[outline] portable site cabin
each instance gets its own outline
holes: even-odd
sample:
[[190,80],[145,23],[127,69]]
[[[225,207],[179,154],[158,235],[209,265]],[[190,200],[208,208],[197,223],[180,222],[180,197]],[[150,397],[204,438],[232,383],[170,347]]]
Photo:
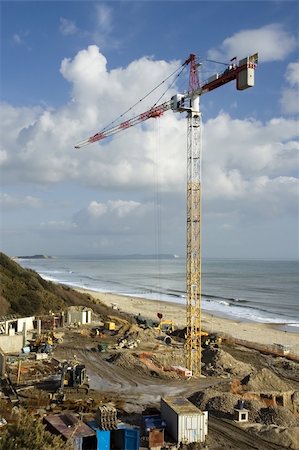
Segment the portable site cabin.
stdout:
[[197,442],[204,442],[205,438],[208,433],[208,412],[199,410],[198,408],[184,397],[172,397],[168,396],[168,397],[161,398],[161,416],[165,421],[167,425],[167,430],[176,442],[187,444]]

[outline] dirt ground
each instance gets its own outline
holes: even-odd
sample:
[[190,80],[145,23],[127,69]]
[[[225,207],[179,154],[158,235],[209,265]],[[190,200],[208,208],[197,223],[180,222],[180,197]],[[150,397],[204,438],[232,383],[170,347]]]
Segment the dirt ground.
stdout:
[[[60,330],[64,332],[63,343],[57,345],[47,361],[23,361],[21,365],[12,358],[9,364],[9,371],[12,381],[20,383],[17,390],[22,405],[42,415],[49,411],[56,412],[67,409],[91,417],[98,405],[109,402],[117,408],[119,417],[130,423],[140,424],[141,413],[159,410],[161,396],[174,395],[190,398],[198,407],[209,411],[209,432],[207,443],[209,450],[228,449],[281,449],[286,448],[299,449],[299,440],[296,433],[299,428],[298,412],[282,406],[268,405],[255,397],[248,400],[245,406],[250,412],[250,426],[236,424],[233,420],[234,408],[245,392],[274,390],[284,392],[295,392],[299,390],[299,365],[283,358],[275,358],[269,355],[263,355],[257,351],[230,344],[224,344],[219,348],[209,348],[202,351],[202,377],[189,379],[182,377],[171,366],[185,366],[183,340],[170,335],[171,341],[167,345],[164,341],[166,336],[151,328],[145,329],[119,315],[112,317],[116,325],[116,330],[109,331],[102,328],[101,316],[91,326],[71,327]],[[67,393],[63,405],[51,400],[51,395],[59,386],[58,364],[65,360],[78,362],[86,366],[90,388],[88,393],[73,391]],[[135,342],[134,348],[121,348],[120,343],[124,337],[129,338]],[[98,330],[96,336],[91,330],[96,326]],[[30,378],[35,381],[26,383]],[[241,384],[246,378],[247,384]]]

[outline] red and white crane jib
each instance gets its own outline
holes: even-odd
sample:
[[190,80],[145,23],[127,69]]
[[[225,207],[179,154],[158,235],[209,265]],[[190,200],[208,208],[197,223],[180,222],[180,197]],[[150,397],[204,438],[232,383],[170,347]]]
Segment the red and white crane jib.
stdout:
[[[160,117],[165,112],[171,109],[174,111],[184,112],[190,110],[190,104],[188,107],[188,100],[211,91],[235,79],[237,82],[237,90],[243,90],[253,86],[254,86],[254,71],[258,62],[258,53],[240,60],[238,65],[234,64],[229,65],[227,69],[222,73],[213,75],[206,83],[196,89],[185,94],[178,94],[172,97],[171,100],[165,102],[160,105],[155,106],[133,118],[125,121],[113,127],[101,131],[75,145],[75,148],[81,148],[92,143],[102,140],[121,131],[136,125],[148,119]],[[190,56],[183,64],[187,64],[193,61],[194,54]]]
[[143,122],[150,118],[155,118],[160,117],[163,113],[171,108],[171,101],[168,101],[160,105],[152,107],[149,111],[144,112],[133,118],[123,122],[113,127],[103,131],[99,132],[75,145],[75,148],[81,148],[87,145],[101,140],[117,133],[121,131],[136,125],[139,123]]

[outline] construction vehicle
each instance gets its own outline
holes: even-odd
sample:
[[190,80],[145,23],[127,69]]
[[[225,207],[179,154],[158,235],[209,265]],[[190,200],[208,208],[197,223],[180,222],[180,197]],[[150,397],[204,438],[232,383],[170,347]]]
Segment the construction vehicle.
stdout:
[[[175,72],[177,77],[184,71],[185,67],[190,66],[189,87],[187,93],[173,95],[169,100],[157,106],[157,102],[148,110],[120,123],[115,123],[127,113],[130,112],[137,103],[100,131],[75,145],[75,148],[80,148],[104,139],[128,129],[149,119],[161,117],[168,110],[181,113],[186,113],[187,118],[187,225],[186,280],[186,311],[187,333],[185,349],[186,349],[186,367],[196,376],[201,376],[201,335],[198,331],[201,327],[201,241],[202,237],[201,222],[201,178],[202,128],[202,116],[200,108],[200,100],[201,96],[227,84],[235,79],[237,90],[242,91],[254,86],[254,74],[258,61],[258,54],[256,53],[237,61],[236,56],[232,59],[223,72],[215,74],[201,84],[199,80],[198,67],[202,65],[197,59],[196,54],[191,54]],[[166,79],[142,98],[143,99],[164,83]]]
[[207,332],[203,331],[201,331],[201,344],[202,348],[219,348],[222,342],[222,338],[216,334],[211,334]]
[[138,315],[134,316],[134,318],[139,326],[142,328],[149,328],[156,327],[160,324],[158,322],[148,318],[141,316],[140,313]]
[[56,345],[61,343],[64,341],[63,340],[62,336],[57,336],[51,331],[40,334],[35,339],[29,340],[29,344],[30,350],[31,352],[44,353],[51,353],[51,352]]
[[61,367],[61,375],[60,384],[58,389],[52,398],[60,402],[65,400],[66,394],[75,392],[83,394],[87,394],[89,391],[89,387],[88,378],[85,365],[81,364],[76,360],[74,361],[66,361],[62,362]]
[[168,320],[164,319],[164,320],[161,319],[159,323],[155,328],[157,330],[161,333],[171,333],[173,332],[175,328],[174,329],[174,324],[173,320]]

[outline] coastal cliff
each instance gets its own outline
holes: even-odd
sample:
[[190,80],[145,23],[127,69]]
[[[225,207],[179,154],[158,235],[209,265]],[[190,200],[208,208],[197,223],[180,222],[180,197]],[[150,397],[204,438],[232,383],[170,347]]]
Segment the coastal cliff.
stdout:
[[68,287],[55,284],[40,277],[35,271],[23,268],[15,261],[0,251],[0,315],[11,314],[26,315],[31,315],[47,313],[50,311],[58,311],[70,305],[83,305],[90,306],[92,302],[89,296],[78,292]]

